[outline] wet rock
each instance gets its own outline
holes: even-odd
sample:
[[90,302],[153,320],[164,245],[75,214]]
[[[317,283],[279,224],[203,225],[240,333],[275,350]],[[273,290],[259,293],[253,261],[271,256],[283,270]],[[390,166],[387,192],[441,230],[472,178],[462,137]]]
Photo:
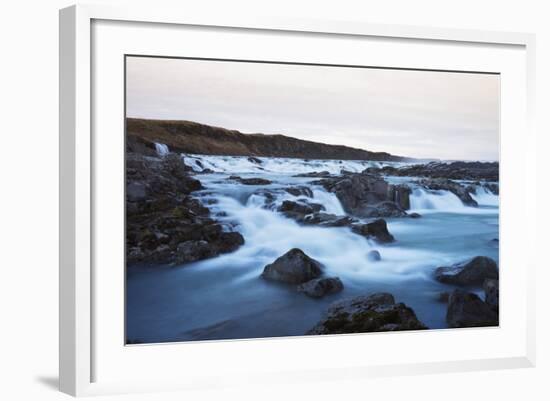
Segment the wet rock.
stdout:
[[308,281],[305,283],[298,286],[298,291],[303,292],[307,295],[314,298],[318,298],[322,297],[326,295],[333,294],[339,292],[343,290],[343,285],[341,281],[338,277],[322,277],[324,278],[319,278]]
[[213,256],[213,249],[207,241],[201,240],[191,240],[182,243],[178,245],[176,253],[176,258],[175,263],[188,263],[203,259],[205,259]]
[[385,201],[374,205],[365,207],[358,216],[363,217],[404,217],[408,214],[395,203],[396,202],[389,201]]
[[418,213],[414,212],[412,213],[408,213],[407,216],[411,218],[418,218],[423,217]]
[[324,209],[324,208],[321,204],[313,203],[297,202],[285,200],[278,209],[278,211],[285,212],[291,212],[303,215],[312,214],[310,213],[318,212]]
[[369,205],[373,205],[387,200],[388,188],[388,184],[382,178],[369,175],[356,174],[347,176],[327,179],[316,182],[324,187],[329,191],[336,194],[346,212],[360,216],[364,208]]
[[322,272],[322,264],[311,258],[298,248],[294,248],[275,260],[274,262],[266,266],[261,276],[265,279],[293,284],[301,284],[321,276]]
[[352,231],[367,238],[376,240],[381,243],[385,243],[392,242],[396,239],[388,232],[386,221],[383,219],[377,219],[372,222],[364,224],[353,224],[351,227]]
[[238,232],[222,232],[218,235],[217,235],[213,243],[216,255],[222,253],[227,253],[232,252],[236,250],[245,243],[244,239],[242,235]]
[[268,185],[272,183],[271,181],[266,179],[260,178],[243,178],[239,176],[235,176],[231,175],[228,179],[233,180],[245,185]]
[[311,177],[315,178],[315,177],[319,178],[320,177],[327,177],[331,176],[331,173],[327,171],[323,171],[319,172],[315,172],[305,173],[294,175],[294,177],[307,177],[307,178]]
[[370,261],[379,261],[381,260],[381,256],[379,251],[377,250],[370,250],[367,255],[367,259]]
[[349,299],[334,302],[329,307],[325,317],[314,327],[306,334],[333,334],[356,333],[405,330],[418,330],[427,328],[423,323],[418,320],[413,310],[409,307],[402,303],[395,303],[394,297],[388,293],[377,293],[369,296],[361,296]]
[[484,282],[483,287],[485,295],[485,302],[494,310],[498,311],[499,307],[499,279],[486,279]]
[[496,326],[499,324],[498,319],[498,313],[493,310],[490,305],[482,301],[476,294],[470,293],[460,290],[455,290],[449,297],[446,319],[449,326],[453,328],[466,327],[477,327]]
[[341,227],[348,226],[357,221],[347,216],[339,216],[332,214],[320,212],[316,212],[305,216],[297,222],[308,225],[316,225],[324,227]]
[[398,185],[389,185],[389,200],[393,201],[397,205],[403,210],[407,210],[410,209],[410,196],[412,192],[411,188],[409,186],[402,184]]
[[300,196],[307,196],[305,197],[313,198],[313,194],[312,190],[308,187],[304,186],[298,186],[296,187],[289,187],[284,189],[286,192],[297,197]]
[[177,264],[190,263],[220,255],[220,254],[232,252],[238,249],[244,242],[243,236],[237,232],[222,232],[220,225],[212,225],[208,227],[217,229],[201,233],[201,239],[197,240],[190,240],[180,243],[177,247],[175,257],[172,263]]
[[[364,174],[350,174],[345,176],[328,178],[314,182],[314,184],[322,185],[326,190],[335,194],[341,203],[345,211],[349,214],[359,217],[401,217],[406,216],[406,213],[400,205],[394,202],[394,199],[399,199],[401,203],[405,204],[409,202],[407,192],[404,187],[391,186],[382,178],[376,175]],[[396,195],[397,192],[402,195]]]
[[440,267],[435,270],[435,278],[442,283],[460,285],[482,285],[486,279],[498,279],[498,270],[496,262],[491,258],[483,256],[478,256],[465,262],[458,263],[448,267]]

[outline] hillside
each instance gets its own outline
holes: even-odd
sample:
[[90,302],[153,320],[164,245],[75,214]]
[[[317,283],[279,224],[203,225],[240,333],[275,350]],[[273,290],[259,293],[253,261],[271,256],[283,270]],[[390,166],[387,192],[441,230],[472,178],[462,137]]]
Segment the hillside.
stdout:
[[127,118],[127,137],[128,143],[142,143],[152,148],[154,142],[166,144],[173,151],[196,154],[243,156],[279,157],[322,159],[359,160],[392,161],[401,161],[409,159],[399,156],[395,156],[385,152],[373,152],[341,145],[331,145],[298,139],[282,135],[250,134],[244,134],[239,131],[216,127],[189,121],[154,120]]

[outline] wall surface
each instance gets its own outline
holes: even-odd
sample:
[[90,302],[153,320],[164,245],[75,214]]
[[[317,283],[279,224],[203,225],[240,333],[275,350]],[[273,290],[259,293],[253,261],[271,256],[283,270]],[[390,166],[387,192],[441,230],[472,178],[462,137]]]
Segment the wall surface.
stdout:
[[[28,0],[3,3],[0,30],[2,57],[0,64],[1,132],[3,151],[0,157],[1,188],[1,255],[0,303],[2,310],[0,337],[0,392],[5,400],[54,400],[68,398],[57,392],[57,357],[58,165],[58,9],[70,5],[71,1],[53,0]],[[266,2],[240,1],[157,1],[153,3],[159,8],[171,3],[188,8],[190,13],[197,9],[209,10],[213,13],[244,13],[362,21],[369,22],[530,32],[537,33],[537,128],[539,137],[538,156],[538,201],[540,218],[538,233],[526,233],[542,250],[547,241],[548,214],[545,210],[548,191],[546,176],[548,172],[548,128],[547,111],[549,103],[550,37],[547,2],[526,0],[522,1],[472,0],[451,1],[431,0],[400,1],[342,0],[332,2],[288,0]],[[252,387],[193,394],[170,393],[119,397],[134,400],[203,399],[250,400],[309,399],[407,399],[444,400],[485,399],[497,400],[520,399],[538,400],[549,399],[550,355],[548,344],[550,336],[547,283],[550,277],[548,267],[542,259],[537,278],[538,362],[534,369],[376,379],[359,382],[330,382],[278,388],[276,382],[269,388]],[[131,1],[95,1],[114,4],[135,3]]]

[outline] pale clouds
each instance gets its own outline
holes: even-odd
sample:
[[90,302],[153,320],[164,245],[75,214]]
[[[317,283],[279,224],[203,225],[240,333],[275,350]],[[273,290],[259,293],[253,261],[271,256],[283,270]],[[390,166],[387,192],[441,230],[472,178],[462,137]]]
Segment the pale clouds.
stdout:
[[282,134],[308,140],[352,146],[374,151],[383,151],[405,156],[447,159],[498,160],[499,148],[499,75],[313,66],[133,57],[127,58],[127,116],[132,117],[189,120],[250,133]]

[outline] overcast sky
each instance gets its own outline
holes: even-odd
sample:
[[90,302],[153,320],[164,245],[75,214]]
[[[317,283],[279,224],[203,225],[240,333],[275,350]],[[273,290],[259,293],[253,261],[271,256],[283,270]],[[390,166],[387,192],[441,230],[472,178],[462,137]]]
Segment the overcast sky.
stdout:
[[249,133],[282,134],[298,138],[326,143],[347,145],[373,151],[384,151],[397,155],[424,158],[477,160],[499,160],[499,76],[495,75],[314,66],[304,66],[256,63],[189,60],[161,58],[127,57],[127,117],[189,120]]

